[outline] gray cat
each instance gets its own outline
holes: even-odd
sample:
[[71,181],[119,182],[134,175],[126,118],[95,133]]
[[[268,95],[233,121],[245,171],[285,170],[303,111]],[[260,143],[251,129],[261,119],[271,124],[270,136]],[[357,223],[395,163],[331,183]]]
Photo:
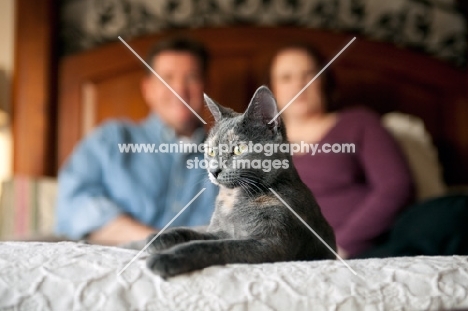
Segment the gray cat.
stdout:
[[[211,181],[221,187],[216,202],[216,207],[210,223],[206,230],[199,230],[188,228],[175,228],[165,231],[147,248],[152,255],[147,259],[147,266],[155,273],[165,278],[215,265],[222,265],[232,263],[257,263],[302,260],[335,259],[335,255],[268,189],[272,188],[331,248],[336,249],[334,232],[323,216],[311,192],[301,180],[292,163],[291,156],[286,152],[276,152],[270,156],[249,150],[247,142],[255,144],[287,144],[285,129],[280,118],[269,124],[278,111],[274,97],[268,88],[262,86],[257,90],[244,114],[239,114],[228,108],[218,105],[206,96],[205,100],[216,121],[207,138],[207,144],[214,147],[223,144],[233,147],[227,152],[222,153],[215,148],[206,148],[205,157],[209,164],[208,174]],[[276,161],[276,169],[249,168],[238,163],[240,160],[257,160],[257,164],[265,160]],[[153,235],[147,239],[152,241]]]

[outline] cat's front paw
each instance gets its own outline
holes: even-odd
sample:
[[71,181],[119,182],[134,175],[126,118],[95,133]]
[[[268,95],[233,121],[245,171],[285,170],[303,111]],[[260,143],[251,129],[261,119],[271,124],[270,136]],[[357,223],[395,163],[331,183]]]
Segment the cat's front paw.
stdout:
[[165,279],[169,277],[175,276],[183,273],[188,272],[187,261],[183,257],[176,255],[172,253],[158,253],[160,254],[155,254],[149,257],[146,262],[148,268],[158,275]]
[[147,249],[147,253],[153,254],[161,252],[181,243],[186,242],[185,237],[176,230],[178,229],[171,229],[161,234],[155,239],[154,239],[158,234],[151,234],[147,239],[147,243],[151,243],[150,244]]

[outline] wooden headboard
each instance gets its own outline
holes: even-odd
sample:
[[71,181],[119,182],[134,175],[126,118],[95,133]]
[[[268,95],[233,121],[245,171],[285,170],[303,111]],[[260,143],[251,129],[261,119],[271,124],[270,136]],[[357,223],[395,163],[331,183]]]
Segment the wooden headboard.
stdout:
[[[372,41],[359,37],[331,66],[337,77],[341,97],[346,105],[360,104],[369,106],[379,112],[399,111],[416,115],[423,119],[435,142],[445,169],[445,176],[448,183],[468,183],[468,161],[461,161],[468,158],[468,103],[466,87],[468,82],[466,73],[429,56],[397,47],[391,44]],[[140,93],[140,81],[145,73],[144,66],[120,41],[79,54],[66,57],[60,62],[58,121],[58,165],[62,164],[76,143],[92,128],[108,118],[125,117],[137,120],[147,116],[148,110]],[[276,48],[288,42],[303,41],[312,43],[321,49],[330,60],[353,36],[348,34],[299,28],[237,28],[216,28],[191,30],[188,34],[205,43],[210,50],[212,58],[209,74],[209,82],[206,93],[222,104],[239,111],[244,109],[256,88],[265,82],[265,75],[268,63]],[[162,37],[175,32],[168,32],[127,41],[142,57],[149,47]]]

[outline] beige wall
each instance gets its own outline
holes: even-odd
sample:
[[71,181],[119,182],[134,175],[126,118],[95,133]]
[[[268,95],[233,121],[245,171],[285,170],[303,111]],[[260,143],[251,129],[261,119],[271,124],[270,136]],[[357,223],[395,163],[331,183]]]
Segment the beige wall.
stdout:
[[0,0],[0,109],[10,111],[10,105],[11,77],[13,67],[14,32],[14,0]]
[[0,0],[0,182],[4,179],[11,175],[12,169],[12,145],[11,130],[9,125],[8,114],[11,106],[11,88],[12,74],[14,62],[14,6],[15,0]]

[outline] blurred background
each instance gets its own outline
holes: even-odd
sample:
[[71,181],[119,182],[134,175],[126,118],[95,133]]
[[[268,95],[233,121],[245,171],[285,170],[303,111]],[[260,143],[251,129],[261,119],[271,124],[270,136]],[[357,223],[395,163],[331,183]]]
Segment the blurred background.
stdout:
[[389,2],[380,0],[240,0],[165,0],[158,1],[143,0],[61,0],[59,30],[61,55],[68,55],[98,46],[106,42],[115,41],[117,36],[132,38],[173,28],[189,28],[235,26],[245,25],[261,27],[274,26],[291,26],[353,32],[377,40],[387,41],[405,47],[426,52],[461,67],[466,66],[466,11],[468,6],[466,1],[452,0],[398,0]]
[[[20,188],[9,180],[23,180],[25,193],[38,192],[36,179],[46,177],[46,183],[55,179],[58,169],[80,138],[105,119],[113,117],[140,119],[148,112],[139,93],[139,82],[144,72],[143,65],[117,40],[120,35],[142,55],[159,38],[172,33],[187,32],[207,44],[214,54],[207,92],[215,99],[239,111],[243,109],[255,88],[264,81],[265,69],[272,50],[289,39],[311,41],[331,59],[355,35],[358,39],[334,66],[344,94],[352,101],[371,105],[378,112],[402,111],[422,118],[433,139],[442,164],[445,183],[454,186],[468,184],[468,116],[467,33],[468,1],[454,0],[148,0],[0,0],[0,177],[7,187]],[[2,196],[4,202],[15,198]]]
[[[353,33],[377,41],[389,42],[397,46],[428,54],[466,73],[467,53],[467,2],[454,0],[400,0],[396,1],[368,0],[226,0],[163,0],[159,1],[143,0],[40,0],[36,1],[18,0],[1,0],[0,5],[0,37],[2,44],[0,51],[0,77],[1,143],[2,147],[0,173],[1,178],[16,173],[55,176],[58,166],[56,152],[49,152],[57,148],[57,133],[54,128],[57,121],[57,92],[59,65],[64,58],[98,48],[103,45],[116,41],[119,35],[127,40],[173,29],[194,29],[206,27],[283,27],[290,26]],[[12,148],[11,123],[14,127],[15,144]],[[14,76],[17,83],[12,95]]]
[[14,57],[14,0],[0,1],[0,42],[2,42],[0,50],[0,160],[0,180],[5,180],[12,172],[12,150],[10,118],[11,114],[11,88],[12,74],[14,65],[13,61]]

